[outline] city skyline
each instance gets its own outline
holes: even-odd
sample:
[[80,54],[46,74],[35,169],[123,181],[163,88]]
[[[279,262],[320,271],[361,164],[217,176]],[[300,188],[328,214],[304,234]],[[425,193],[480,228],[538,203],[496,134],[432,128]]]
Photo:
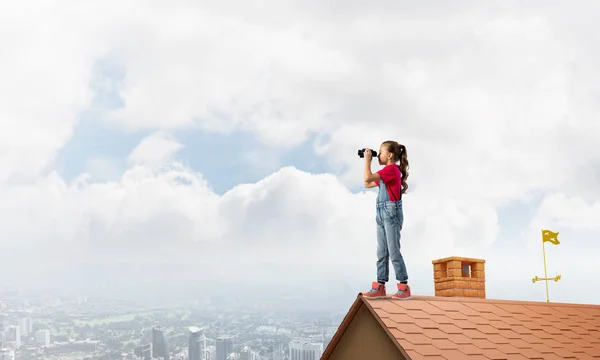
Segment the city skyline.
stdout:
[[[98,298],[76,297],[53,298],[40,293],[33,293],[26,297],[9,296],[0,290],[0,360],[60,360],[79,359],[110,360],[114,359],[135,360],[167,359],[172,360],[291,360],[289,353],[298,341],[317,343],[320,350],[328,344],[342,315],[341,310],[335,314],[312,314],[295,311],[276,313],[269,311],[253,311],[242,308],[219,311],[188,302],[175,303],[169,308],[148,308],[139,303]],[[19,327],[22,323],[27,325],[23,328]]]

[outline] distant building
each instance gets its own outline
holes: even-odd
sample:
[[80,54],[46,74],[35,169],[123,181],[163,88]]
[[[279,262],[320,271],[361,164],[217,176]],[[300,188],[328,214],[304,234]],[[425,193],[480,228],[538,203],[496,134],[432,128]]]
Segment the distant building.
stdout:
[[312,343],[300,341],[292,341],[289,345],[289,360],[318,360],[321,358],[323,351],[323,343]]
[[21,341],[21,335],[20,326],[11,326],[9,329],[8,337],[7,341],[12,341],[19,345]]
[[48,330],[41,330],[37,331],[35,336],[36,340],[36,344],[40,346],[45,346],[50,344],[50,331]]
[[205,355],[206,349],[206,339],[204,335],[204,330],[200,328],[196,327],[190,327],[189,331],[188,358],[190,360],[207,360]]
[[216,339],[216,360],[227,360],[228,356],[233,353],[233,338],[229,336],[222,336]]
[[160,327],[154,327],[152,330],[152,358],[161,358],[164,360],[170,360],[168,345],[165,334],[164,333],[164,329]]
[[134,355],[138,356],[144,360],[151,360],[152,356],[152,349],[151,344],[145,344],[134,349]]
[[32,328],[33,322],[31,317],[25,317],[20,320],[20,330],[21,336],[26,336],[32,333]]
[[239,360],[254,360],[254,358],[251,349],[247,346],[245,346],[241,351],[240,353]]
[[273,360],[284,360],[285,356],[284,342],[278,341],[273,345]]

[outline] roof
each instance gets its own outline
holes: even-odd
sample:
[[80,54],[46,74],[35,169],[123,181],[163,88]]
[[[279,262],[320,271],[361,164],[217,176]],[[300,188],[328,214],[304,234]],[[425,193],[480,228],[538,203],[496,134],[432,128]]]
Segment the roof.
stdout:
[[403,301],[387,299],[366,299],[360,293],[321,358],[328,359],[348,326],[360,308],[365,305],[379,322],[403,355],[411,359],[461,360],[478,359],[486,360],[515,359],[542,359],[546,360],[561,359],[600,359],[600,305],[594,305],[498,300],[475,298],[413,296],[410,300]]
[[189,329],[190,333],[195,333],[193,334],[200,333],[205,329],[203,328],[202,328],[195,326],[191,326],[187,329]]

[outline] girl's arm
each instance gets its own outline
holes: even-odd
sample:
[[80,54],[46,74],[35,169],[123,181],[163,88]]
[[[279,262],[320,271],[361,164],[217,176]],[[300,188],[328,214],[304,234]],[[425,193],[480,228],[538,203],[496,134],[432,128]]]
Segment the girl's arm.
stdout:
[[[372,183],[374,184],[375,181],[380,181],[381,179],[380,175],[377,173],[373,174],[371,170],[371,159],[372,159],[369,155],[369,157],[365,156],[364,178],[365,186],[365,187],[369,187],[366,185]],[[372,187],[373,187],[377,185],[373,185]]]
[[372,188],[377,187],[377,183],[376,185],[375,181],[370,181],[372,182],[365,182],[364,184],[365,188]]

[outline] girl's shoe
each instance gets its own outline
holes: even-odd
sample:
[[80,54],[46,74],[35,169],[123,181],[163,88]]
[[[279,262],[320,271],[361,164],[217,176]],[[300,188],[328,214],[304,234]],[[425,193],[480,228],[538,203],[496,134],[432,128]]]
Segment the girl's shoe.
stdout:
[[386,298],[387,294],[385,284],[382,284],[378,282],[372,282],[372,288],[367,292],[363,293],[363,296],[367,298],[375,299],[380,298]]
[[392,297],[392,299],[399,300],[406,300],[411,298],[411,292],[410,287],[406,284],[399,283],[397,284],[398,290]]

